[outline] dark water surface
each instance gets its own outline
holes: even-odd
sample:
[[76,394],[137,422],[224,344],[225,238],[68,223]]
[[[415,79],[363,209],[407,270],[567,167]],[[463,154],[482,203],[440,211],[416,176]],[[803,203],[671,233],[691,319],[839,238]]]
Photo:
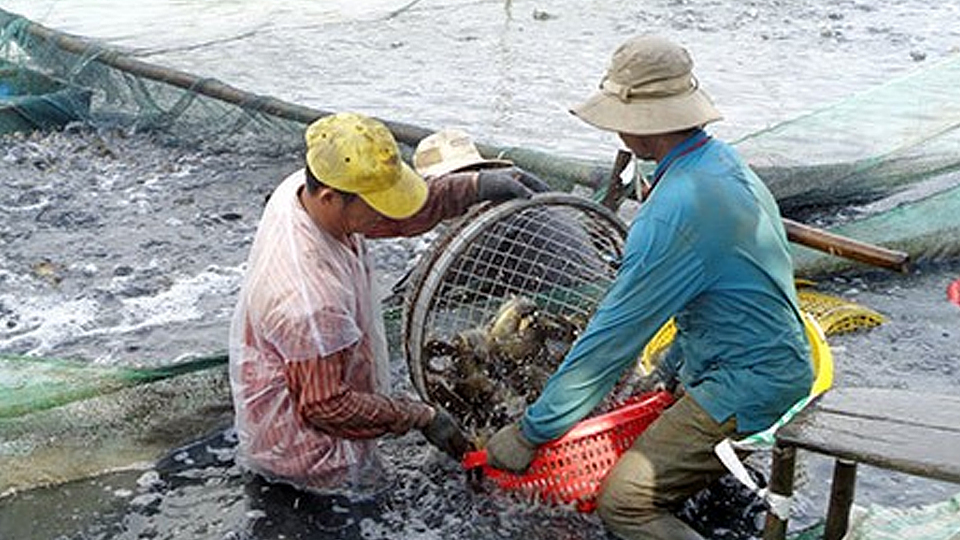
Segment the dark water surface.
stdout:
[[[6,216],[0,227],[5,246],[0,267],[0,351],[80,358],[103,363],[146,365],[225,348],[227,328],[246,253],[265,194],[297,161],[175,149],[146,136],[76,128],[56,135],[2,138],[0,209]],[[0,530],[11,538],[411,538],[598,538],[603,532],[595,516],[515,501],[501,494],[472,491],[459,468],[427,445],[417,433],[381,442],[391,473],[388,489],[372,503],[306,498],[253,485],[232,464],[232,445],[216,438],[131,471],[103,474],[53,487],[26,491],[0,499]],[[885,272],[854,273],[822,280],[820,289],[880,311],[889,320],[873,330],[831,337],[837,369],[836,385],[893,387],[953,394],[960,390],[960,355],[955,344],[960,331],[960,308],[946,301],[945,288],[960,275],[957,261],[946,261],[902,275]],[[856,500],[889,505],[919,504],[945,499],[957,487],[863,468]],[[831,465],[829,461],[803,455],[798,479],[797,526],[810,525],[823,515]],[[427,244],[428,238],[372,243],[385,289],[398,279]],[[396,390],[412,392],[393,319],[393,377]],[[157,433],[114,433],[116,447],[135,446]],[[747,532],[759,509],[743,499],[750,511],[725,516]],[[109,431],[111,409],[93,404],[83,410],[94,427],[99,416]],[[750,463],[765,471],[770,458],[760,453]],[[720,527],[714,538],[742,537]],[[216,400],[204,387],[182,387]],[[0,435],[2,446],[17,443],[8,433]],[[71,455],[63,455],[64,470],[69,470]],[[123,399],[144,399],[145,393],[135,393]],[[734,485],[726,494],[743,495]],[[184,442],[170,438],[168,448]]]
[[618,143],[612,135],[587,127],[566,111],[595,90],[616,46],[640,32],[655,32],[685,43],[695,58],[697,76],[726,117],[713,131],[730,140],[822,107],[960,51],[960,26],[948,22],[960,18],[960,2],[913,0],[791,0],[747,1],[657,0],[653,1],[511,0],[292,0],[279,4],[266,1],[156,0],[134,8],[125,0],[2,0],[0,6],[54,28],[99,39],[128,50],[147,61],[218,79],[243,89],[326,110],[351,109],[380,117],[432,128],[459,126],[484,141],[613,160]]

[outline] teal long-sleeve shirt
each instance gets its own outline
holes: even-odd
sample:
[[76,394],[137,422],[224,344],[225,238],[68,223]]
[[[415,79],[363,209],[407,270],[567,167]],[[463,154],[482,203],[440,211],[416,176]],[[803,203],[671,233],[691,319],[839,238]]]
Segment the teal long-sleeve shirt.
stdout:
[[654,174],[660,178],[629,229],[619,273],[584,331],[520,422],[524,435],[537,445],[558,438],[591,412],[612,389],[625,370],[633,367],[646,344],[669,319],[675,316],[678,332],[675,344],[682,359],[679,377],[687,392],[719,423],[735,414],[739,432],[759,431],[769,426],[810,390],[813,374],[795,290],[789,248],[776,202],[765,186],[731,147],[699,130],[664,157]]

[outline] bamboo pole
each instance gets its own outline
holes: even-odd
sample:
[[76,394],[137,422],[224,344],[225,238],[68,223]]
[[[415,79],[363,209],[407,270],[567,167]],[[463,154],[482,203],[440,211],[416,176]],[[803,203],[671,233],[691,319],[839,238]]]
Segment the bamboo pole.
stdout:
[[[0,24],[5,25],[18,18],[26,22],[24,30],[33,38],[47,42],[64,51],[92,59],[107,66],[147,79],[167,84],[240,106],[245,109],[264,113],[281,118],[306,124],[333,112],[291,103],[269,96],[260,95],[245,91],[213,78],[200,77],[189,73],[144,62],[116,50],[111,50],[90,40],[51,29],[0,9]],[[397,139],[408,144],[414,144],[433,131],[421,127],[381,119],[391,130]]]
[[909,255],[904,252],[887,249],[883,247],[859,241],[784,218],[783,223],[789,240],[802,245],[836,256],[899,272],[906,272],[909,267]]
[[[259,112],[305,124],[332,113],[328,111],[290,103],[276,98],[247,92],[212,78],[203,78],[189,73],[144,62],[86,39],[47,28],[39,24],[0,9],[0,26],[5,26],[16,20],[24,20],[24,30],[33,38],[47,42],[67,52],[92,59],[105,65],[137,76],[167,84],[236,105],[248,111]],[[487,157],[497,156],[512,161],[518,166],[541,176],[557,190],[569,191],[577,184],[594,190],[602,189],[616,170],[597,161],[565,158],[532,149],[498,147],[478,143],[478,150]],[[863,243],[789,220],[783,220],[791,241],[838,256],[902,272],[906,271],[909,258],[906,254]],[[433,131],[422,127],[380,119],[391,130],[398,141],[412,147]]]
[[[245,91],[213,78],[204,77],[142,61],[116,50],[112,50],[88,39],[51,29],[22,17],[0,9],[0,28],[18,20],[24,23],[23,29],[29,36],[65,51],[142,78],[170,85],[239,106],[247,111],[264,113],[279,118],[306,124],[334,112],[291,103],[275,98]],[[558,156],[536,150],[479,144],[478,148],[485,157],[501,156],[549,181],[558,190],[569,191],[575,184],[594,189],[600,188],[610,175],[610,167],[596,162]],[[389,128],[399,142],[412,147],[435,130],[400,122],[377,118]]]

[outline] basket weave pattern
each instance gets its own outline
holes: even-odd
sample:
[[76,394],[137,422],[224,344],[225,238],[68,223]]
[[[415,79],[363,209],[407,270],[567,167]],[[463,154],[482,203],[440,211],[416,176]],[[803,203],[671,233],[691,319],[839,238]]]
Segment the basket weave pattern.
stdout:
[[495,469],[486,464],[486,451],[468,453],[463,462],[466,469],[482,466],[484,475],[502,489],[553,504],[574,504],[579,512],[592,512],[596,506],[596,498],[604,479],[621,455],[632,446],[635,440],[675,399],[668,392],[657,392],[636,397],[608,413],[582,421],[561,438],[540,446],[529,468],[521,475]]

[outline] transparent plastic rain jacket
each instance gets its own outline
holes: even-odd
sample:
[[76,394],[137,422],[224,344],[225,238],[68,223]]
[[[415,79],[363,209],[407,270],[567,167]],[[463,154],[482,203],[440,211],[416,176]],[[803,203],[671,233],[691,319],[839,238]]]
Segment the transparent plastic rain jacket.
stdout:
[[[302,170],[286,178],[271,197],[265,209],[250,254],[244,283],[231,327],[230,370],[239,442],[238,461],[241,466],[275,480],[283,480],[307,487],[364,486],[379,476],[379,462],[375,450],[375,437],[387,433],[403,433],[416,425],[430,411],[423,403],[383,396],[388,387],[388,353],[374,276],[362,235],[351,235],[344,244],[314,224],[296,195],[305,182]],[[408,221],[383,220],[371,236],[414,235],[429,229],[440,220],[461,214],[475,198],[475,186],[460,175],[452,175],[449,182],[432,182],[427,207]],[[343,424],[318,425],[309,414],[321,407]],[[371,422],[345,428],[359,416]]]

